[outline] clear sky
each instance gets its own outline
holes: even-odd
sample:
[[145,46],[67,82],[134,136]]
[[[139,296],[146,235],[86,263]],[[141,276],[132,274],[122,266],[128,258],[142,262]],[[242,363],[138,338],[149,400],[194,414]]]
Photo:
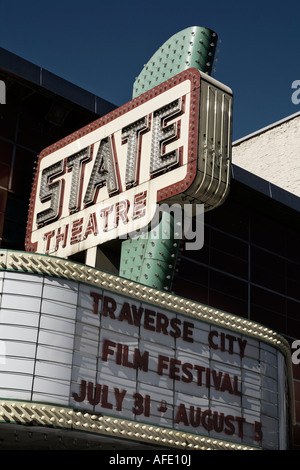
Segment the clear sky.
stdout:
[[96,0],[53,0],[44,2],[35,0],[20,1],[12,0],[6,2],[2,1],[0,17],[0,46],[50,71],[119,106],[131,100],[133,83],[144,65],[162,44],[174,34],[188,27],[201,26],[215,30],[220,40],[214,77],[231,88],[234,94],[234,141],[259,129],[300,111],[300,104],[296,105],[291,101],[293,81],[300,79],[300,0],[271,1],[213,0],[206,1],[194,0],[167,1],[163,0],[140,1]]

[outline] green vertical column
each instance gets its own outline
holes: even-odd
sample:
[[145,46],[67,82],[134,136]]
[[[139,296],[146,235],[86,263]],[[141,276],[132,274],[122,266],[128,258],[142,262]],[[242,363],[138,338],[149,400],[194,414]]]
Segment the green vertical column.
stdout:
[[[160,290],[170,290],[180,246],[180,241],[175,234],[182,228],[174,227],[175,222],[173,214],[168,212],[162,214],[160,222],[155,228],[139,237],[123,241],[121,252],[119,275],[126,278]],[[133,98],[137,97],[188,68],[196,68],[204,73],[211,74],[214,60],[217,41],[216,33],[206,28],[196,26],[187,28],[173,36],[162,45],[143,68],[133,85]],[[163,235],[167,233],[168,237]]]
[[134,98],[167,80],[188,68],[196,68],[201,71],[210,75],[212,71],[217,41],[217,37],[216,33],[209,29],[195,26],[185,29],[173,36],[161,46],[144,67],[139,75],[136,79],[133,86],[133,98]]

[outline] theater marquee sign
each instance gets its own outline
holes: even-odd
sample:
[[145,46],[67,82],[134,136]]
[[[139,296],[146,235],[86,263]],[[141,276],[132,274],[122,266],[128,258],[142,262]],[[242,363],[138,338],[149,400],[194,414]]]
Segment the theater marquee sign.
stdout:
[[[179,448],[248,448],[285,449],[288,441],[289,408],[291,388],[289,348],[284,339],[270,330],[254,323],[102,272],[70,261],[32,254],[1,252],[2,301],[1,306],[1,340],[6,344],[6,360],[0,363],[0,393],[5,420],[28,425],[33,418],[40,425],[54,425],[62,429],[75,430]],[[8,412],[11,400],[23,400],[22,405],[15,406],[10,416]],[[22,416],[16,415],[16,408],[22,410]]]
[[157,204],[164,202],[171,203],[202,203],[206,210],[219,206],[227,196],[230,177],[231,148],[232,93],[229,88],[195,69],[188,69],[61,141],[46,149],[39,156],[38,166],[31,199],[28,222],[26,250],[35,252],[51,254],[64,258],[116,238],[123,237],[148,225],[153,218]]

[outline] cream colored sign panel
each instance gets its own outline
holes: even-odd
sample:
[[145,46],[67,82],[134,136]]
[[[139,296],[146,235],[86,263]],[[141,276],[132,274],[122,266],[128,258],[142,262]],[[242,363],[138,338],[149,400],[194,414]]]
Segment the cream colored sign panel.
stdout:
[[190,104],[190,80],[183,83],[136,107],[71,143],[44,157],[40,161],[31,239],[32,244],[38,243],[36,251],[43,253],[54,253],[65,258],[75,251],[82,251],[91,247],[136,231],[148,224],[154,216],[158,191],[163,188],[185,179],[187,175]]
[[164,202],[204,203],[207,210],[220,204],[227,194],[230,174],[229,168],[231,156],[231,90],[193,68],[180,74],[65,139],[44,150],[39,157],[38,167],[32,193],[27,227],[26,250],[58,256],[63,258],[114,239],[127,237],[149,224],[153,218],[157,204]]

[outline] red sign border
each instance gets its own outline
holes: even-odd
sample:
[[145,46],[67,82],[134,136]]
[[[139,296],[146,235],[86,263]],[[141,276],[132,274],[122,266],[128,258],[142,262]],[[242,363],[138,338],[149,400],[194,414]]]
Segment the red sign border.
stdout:
[[159,190],[157,194],[157,202],[161,202],[186,191],[194,181],[197,171],[198,135],[199,115],[200,93],[200,84],[201,78],[200,71],[195,68],[189,68],[159,85],[132,100],[104,116],[96,120],[46,148],[39,154],[37,167],[33,182],[29,206],[26,235],[25,244],[25,250],[31,252],[36,252],[37,243],[31,243],[31,237],[33,222],[33,217],[36,198],[38,177],[41,160],[45,157],[108,123],[156,97],[168,90],[185,81],[190,79],[191,85],[190,95],[191,93],[189,124],[187,172],[184,179],[171,185],[165,187]]

